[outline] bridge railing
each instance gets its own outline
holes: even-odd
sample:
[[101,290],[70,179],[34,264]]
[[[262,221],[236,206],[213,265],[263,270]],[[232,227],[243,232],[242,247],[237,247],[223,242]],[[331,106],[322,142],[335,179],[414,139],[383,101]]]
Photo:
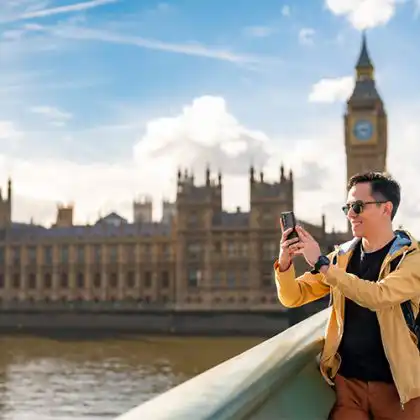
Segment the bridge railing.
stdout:
[[[317,357],[321,351],[326,324],[330,309],[326,309],[262,343],[222,363],[121,415],[115,420],[136,420],[140,419],[169,420],[206,420],[291,418],[296,419],[326,419],[333,400],[333,392],[323,380],[317,369]],[[302,407],[309,407],[306,412],[302,414]],[[309,400],[318,399],[312,406]]]

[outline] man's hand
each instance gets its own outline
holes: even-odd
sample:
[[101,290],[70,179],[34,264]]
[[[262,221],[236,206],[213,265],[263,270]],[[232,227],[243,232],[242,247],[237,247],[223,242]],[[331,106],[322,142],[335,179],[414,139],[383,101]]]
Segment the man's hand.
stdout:
[[279,265],[279,270],[283,272],[287,270],[290,266],[292,262],[293,257],[295,256],[298,249],[293,246],[299,242],[299,238],[293,238],[287,241],[287,237],[293,230],[291,227],[283,232],[282,237],[280,242]]
[[304,229],[300,226],[296,226],[296,230],[299,236],[300,241],[293,245],[293,250],[294,255],[303,255],[309,265],[313,267],[316,262],[321,255],[321,251],[319,245],[313,237]]

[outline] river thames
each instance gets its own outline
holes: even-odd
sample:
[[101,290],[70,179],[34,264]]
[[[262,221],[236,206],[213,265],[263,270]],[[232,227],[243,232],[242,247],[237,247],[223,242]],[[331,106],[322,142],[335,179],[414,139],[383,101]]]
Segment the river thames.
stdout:
[[104,339],[92,340],[56,339],[18,336],[10,337],[2,336],[0,340],[0,420],[97,420],[112,419],[131,408],[221,362],[242,352],[264,340],[256,338],[207,338],[173,337],[138,337],[127,339]]

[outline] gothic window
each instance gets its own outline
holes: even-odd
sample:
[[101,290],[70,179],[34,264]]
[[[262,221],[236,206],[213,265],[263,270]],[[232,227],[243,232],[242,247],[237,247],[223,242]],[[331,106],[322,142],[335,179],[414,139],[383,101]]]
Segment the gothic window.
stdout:
[[28,277],[28,288],[31,289],[35,289],[36,287],[36,274],[32,273],[30,273]]
[[85,257],[85,246],[81,245],[80,244],[77,248],[77,262],[80,264],[84,263]]
[[118,285],[118,277],[117,273],[113,272],[110,275],[110,287],[112,288],[116,288]]
[[145,288],[150,288],[152,285],[152,275],[150,271],[146,271],[144,274],[144,284]]
[[35,246],[31,246],[29,247],[28,248],[28,262],[32,264],[36,263],[36,248]]
[[46,273],[44,276],[44,286],[46,289],[50,289],[52,286],[52,277],[50,273]]
[[244,287],[248,286],[249,280],[249,271],[248,269],[244,269],[243,271],[242,269],[240,280],[241,285]]
[[130,271],[126,273],[126,286],[129,288],[133,288],[135,285],[135,273],[132,271]]
[[16,246],[12,248],[12,258],[13,264],[19,265],[21,260],[21,248]]
[[95,273],[94,278],[94,287],[96,288],[100,288],[102,283],[101,274],[99,273]]
[[13,288],[18,289],[20,288],[20,273],[14,273],[13,276]]
[[49,265],[52,264],[53,260],[53,253],[52,246],[45,246],[43,250],[44,258],[44,263]]
[[189,243],[188,246],[187,251],[188,249],[188,256],[191,258],[197,258],[200,256],[201,250],[201,244],[196,242],[192,242],[194,243]]
[[217,254],[220,254],[222,250],[221,243],[220,241],[216,241],[213,245],[213,252]]
[[101,253],[102,249],[101,245],[95,245],[94,248],[94,262],[96,263],[100,263],[101,261]]
[[214,284],[216,287],[220,287],[222,280],[222,272],[220,271],[216,271],[213,275],[213,279]]
[[135,245],[131,244],[125,246],[126,261],[129,262],[134,262],[135,260]]
[[227,285],[230,289],[231,288],[235,287],[235,273],[233,271],[229,271],[227,275]]
[[169,287],[169,272],[167,271],[162,271],[161,274],[161,287],[164,288],[164,289]]
[[228,242],[227,243],[227,256],[230,258],[234,257],[236,252],[234,251],[236,251],[235,247],[235,243],[230,241]]
[[162,246],[162,253],[164,257],[165,258],[171,257],[170,256],[171,252],[170,251],[170,246],[166,244]]
[[145,244],[143,248],[144,250],[144,254],[147,256],[151,255],[152,251],[152,248],[150,244],[146,244],[146,246]]
[[248,243],[241,243],[241,256],[244,257],[248,257],[249,252],[249,248]]
[[84,288],[84,274],[80,272],[77,275],[77,287],[80,288]]
[[276,257],[276,243],[273,241],[265,241],[263,244],[263,255],[264,259],[275,259]]
[[109,249],[109,257],[111,262],[115,263],[117,261],[118,255],[118,249],[116,245],[111,245]]
[[60,287],[63,288],[68,288],[69,284],[68,283],[68,274],[66,273],[61,273],[60,278]]
[[69,253],[68,246],[64,245],[63,245],[61,246],[60,247],[60,262],[64,264],[67,264],[69,259]]
[[263,287],[267,287],[274,286],[275,282],[274,284],[273,272],[271,271],[264,271],[262,275],[262,285]]
[[191,287],[195,287],[199,286],[200,282],[202,278],[202,274],[200,270],[196,269],[190,269],[188,273],[188,286]]

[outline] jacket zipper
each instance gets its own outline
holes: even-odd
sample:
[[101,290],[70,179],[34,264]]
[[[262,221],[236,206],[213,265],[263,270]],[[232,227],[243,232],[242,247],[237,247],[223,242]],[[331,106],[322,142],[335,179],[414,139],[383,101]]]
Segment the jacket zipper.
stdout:
[[[340,298],[341,308],[341,313],[339,317],[336,319],[341,320],[341,321],[339,325],[340,330],[339,331],[339,335],[336,347],[334,350],[334,357],[338,350],[339,346],[340,346],[342,338],[344,331],[344,316],[345,300],[345,296],[341,294],[341,300]],[[336,263],[339,267],[339,261],[338,255],[335,256],[337,257]],[[331,296],[332,300],[333,300],[332,294]]]
[[[402,401],[401,391],[398,386],[397,382],[394,377],[394,374],[392,373],[392,369],[390,361],[388,355],[386,345],[385,346],[383,342],[384,353],[385,352],[387,360],[390,365],[392,375],[394,380],[394,384],[397,389],[398,395],[399,393],[400,404],[401,410],[404,411],[405,406],[403,402]],[[408,249],[405,250],[405,251],[401,253],[397,253],[393,258],[391,257],[384,261],[379,274],[380,279],[385,267],[391,263],[393,259],[397,258],[398,256],[402,254],[402,256],[398,266],[401,264],[404,259],[404,258],[408,251]]]

